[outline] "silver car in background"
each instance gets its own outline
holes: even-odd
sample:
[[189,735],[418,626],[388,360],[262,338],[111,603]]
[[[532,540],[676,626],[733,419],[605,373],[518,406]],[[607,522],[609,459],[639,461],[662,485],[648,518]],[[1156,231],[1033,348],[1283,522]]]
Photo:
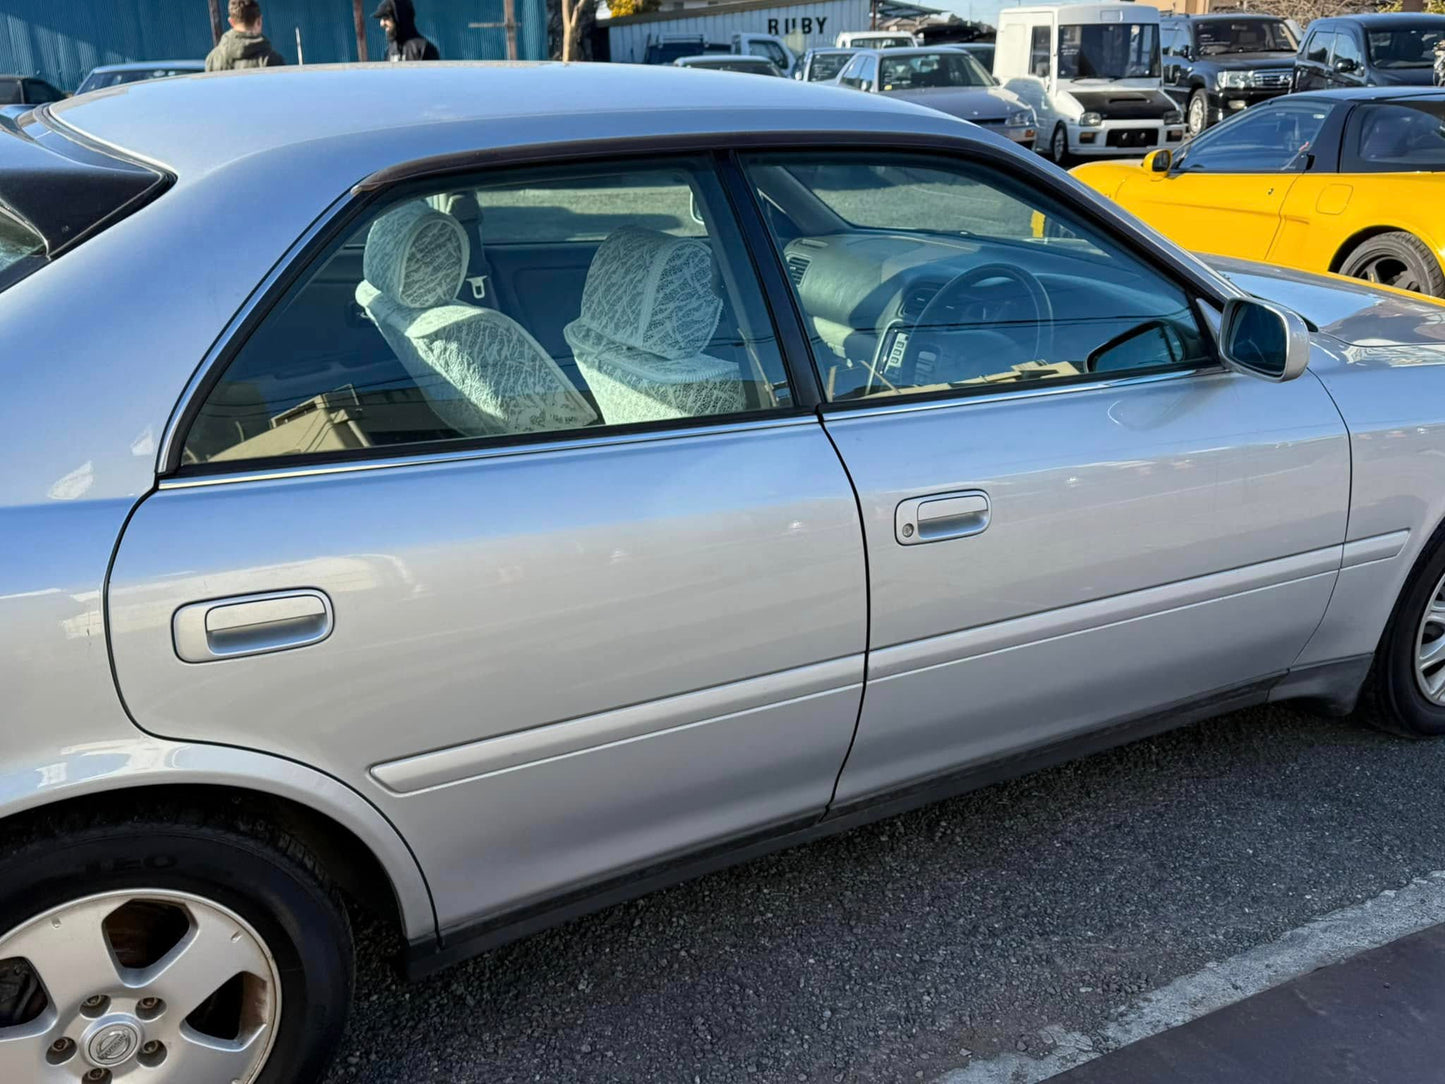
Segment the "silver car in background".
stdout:
[[909,101],[994,130],[1026,149],[1032,149],[1038,133],[1035,111],[1013,92],[1001,86],[976,58],[955,45],[929,48],[899,48],[859,50],[838,75],[837,85]]
[[[0,1081],[312,1084],[336,1051],[352,992],[348,895],[399,931],[411,975],[707,869],[865,822],[997,778],[1241,705],[1301,697],[1344,713],[1365,693],[1377,724],[1415,737],[1445,733],[1445,307],[1350,282],[1233,264],[1214,272],[1004,138],[890,97],[633,65],[399,65],[270,70],[141,83],[39,109],[0,135],[0,688]],[[266,116],[216,139],[215,117]]]

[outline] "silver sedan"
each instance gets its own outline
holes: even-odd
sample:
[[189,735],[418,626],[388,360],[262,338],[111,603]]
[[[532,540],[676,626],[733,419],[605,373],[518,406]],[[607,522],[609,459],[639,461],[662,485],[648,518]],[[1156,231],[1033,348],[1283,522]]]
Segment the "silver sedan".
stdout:
[[398,66],[244,72],[143,83],[42,108],[0,134],[0,689],[0,1081],[313,1082],[335,1052],[352,990],[348,895],[397,927],[411,975],[700,871],[845,828],[1011,773],[1239,705],[1297,697],[1349,712],[1366,690],[1372,721],[1412,737],[1445,733],[1445,307],[1356,283],[1234,264],[1212,270],[1001,137],[886,96],[640,66]]

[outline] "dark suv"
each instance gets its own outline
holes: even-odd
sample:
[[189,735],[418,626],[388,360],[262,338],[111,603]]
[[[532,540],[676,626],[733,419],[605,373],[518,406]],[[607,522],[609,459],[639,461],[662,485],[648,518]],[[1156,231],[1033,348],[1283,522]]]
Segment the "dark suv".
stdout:
[[1197,134],[1217,121],[1256,103],[1288,92],[1298,43],[1286,21],[1272,16],[1237,13],[1199,16],[1166,16],[1160,20],[1163,88],[1183,106],[1188,132]]
[[1433,85],[1434,45],[1445,37],[1445,16],[1416,13],[1389,13],[1323,18],[1312,21],[1294,66],[1293,89],[1301,91],[1354,86]]

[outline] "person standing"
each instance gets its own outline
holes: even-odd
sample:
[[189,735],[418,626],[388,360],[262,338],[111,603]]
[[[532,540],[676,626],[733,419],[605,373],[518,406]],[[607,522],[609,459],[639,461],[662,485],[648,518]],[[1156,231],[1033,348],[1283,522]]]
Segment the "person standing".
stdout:
[[379,20],[387,36],[387,61],[440,60],[439,52],[434,44],[418,32],[415,23],[415,13],[412,0],[382,0],[372,17]]
[[262,16],[258,0],[230,0],[228,13],[231,29],[224,34],[205,60],[205,71],[215,71],[278,66],[284,65],[286,61],[262,34]]

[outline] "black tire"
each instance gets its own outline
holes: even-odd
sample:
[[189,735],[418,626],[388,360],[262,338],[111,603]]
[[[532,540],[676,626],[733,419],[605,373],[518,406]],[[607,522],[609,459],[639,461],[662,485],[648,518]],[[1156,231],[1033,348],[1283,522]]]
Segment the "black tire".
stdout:
[[1422,691],[1416,677],[1416,652],[1421,623],[1445,573],[1445,530],[1437,532],[1403,590],[1380,642],[1360,703],[1364,720],[1378,729],[1409,738],[1427,738],[1445,735],[1445,706],[1433,703]]
[[1445,275],[1436,256],[1427,245],[1412,234],[1402,231],[1393,231],[1379,234],[1362,242],[1347,254],[1340,265],[1340,274],[1445,298]]
[[1210,127],[1211,119],[1207,92],[1203,88],[1193,90],[1187,102],[1185,117],[1187,131],[1191,137],[1199,134]]
[[309,850],[294,838],[271,826],[241,818],[225,818],[178,810],[129,820],[108,820],[96,814],[77,814],[51,820],[37,820],[0,838],[0,937],[39,914],[86,896],[126,889],[185,891],[227,908],[248,921],[273,956],[280,979],[281,1009],[273,1046],[255,1084],[313,1084],[323,1078],[339,1044],[352,1001],[353,951],[349,919],[340,897]]
[[1071,157],[1068,150],[1067,133],[1066,127],[1062,122],[1057,124],[1051,136],[1049,147],[1049,156],[1052,161],[1061,168],[1067,168]]

